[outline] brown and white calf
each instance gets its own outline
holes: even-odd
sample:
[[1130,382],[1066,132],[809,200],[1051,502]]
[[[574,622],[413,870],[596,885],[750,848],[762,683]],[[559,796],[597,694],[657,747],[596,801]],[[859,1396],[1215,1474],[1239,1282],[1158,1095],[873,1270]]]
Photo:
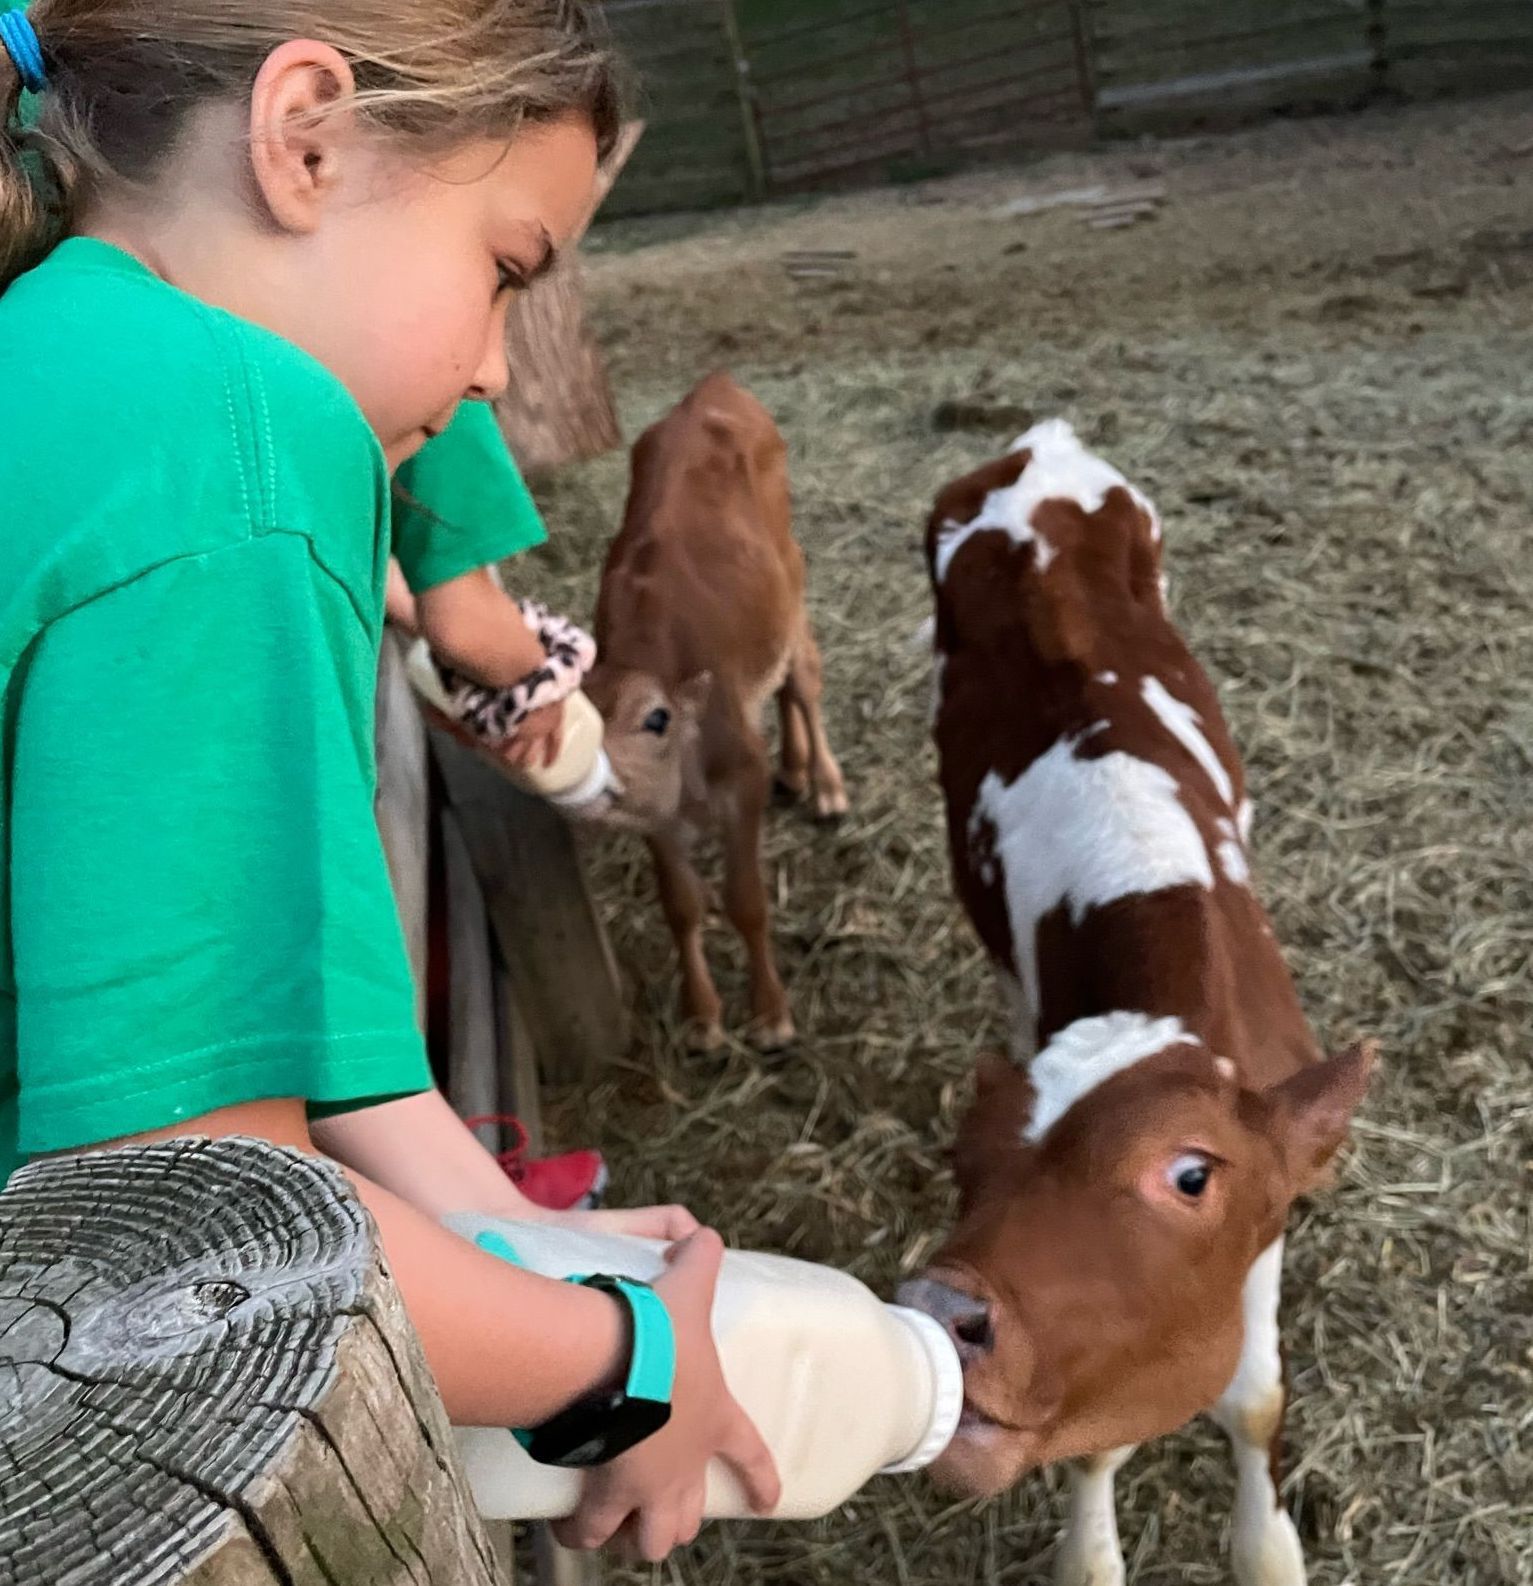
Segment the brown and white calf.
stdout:
[[606,746],[621,791],[602,819],[645,833],[653,854],[662,904],[677,944],[682,976],[682,1010],[693,1046],[709,1050],[724,1041],[720,1002],[702,944],[707,899],[689,852],[705,830],[720,835],[724,861],[723,908],[748,949],[752,1040],[767,1050],[785,1045],[794,1035],[790,1006],[774,961],[760,837],[772,779],[761,721],[775,694],[782,724],[779,783],[792,797],[810,794],[815,815],[828,820],[846,813],[847,797],[821,718],[822,664],[806,610],[804,559],[793,534],[785,442],[765,407],[723,372],[706,379],[635,445],[625,520],[605,560],[596,618],[599,660],[586,685],[606,722]]
[[927,551],[936,604],[936,734],[956,888],[1008,990],[1014,1017],[1011,1055],[981,1060],[978,1096],[955,1147],[960,1217],[930,1269],[904,1293],[947,1325],[966,1363],[967,1413],[938,1474],[964,1491],[995,1492],[1044,1462],[1078,1461],[1056,1578],[1073,1586],[1110,1586],[1125,1579],[1112,1505],[1112,1475],[1135,1445],[1209,1411],[1232,1440],[1238,1475],[1233,1570],[1241,1586],[1299,1586],[1305,1573],[1297,1536],[1277,1497],[1276,1458],[1286,1395],[1277,1320],[1284,1225],[1292,1201],[1319,1181],[1367,1085],[1373,1053],[1360,1047],[1327,1061],[1315,1043],[1250,877],[1245,779],[1212,686],[1166,614],[1159,526],[1153,506],[1057,420],[1032,429],[1009,454],[943,490],[927,528]]

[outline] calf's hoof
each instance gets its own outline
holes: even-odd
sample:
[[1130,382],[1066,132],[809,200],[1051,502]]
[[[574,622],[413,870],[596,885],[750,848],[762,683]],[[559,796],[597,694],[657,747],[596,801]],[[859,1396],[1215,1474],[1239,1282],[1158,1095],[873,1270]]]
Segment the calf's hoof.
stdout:
[[780,1052],[791,1046],[796,1038],[796,1030],[791,1014],[785,1013],[775,1018],[754,1020],[748,1028],[747,1037],[752,1047],[759,1052],[766,1053]]
[[840,787],[816,790],[813,801],[814,816],[817,821],[828,824],[840,822],[849,812],[849,800],[844,788]]
[[697,1055],[714,1055],[725,1047],[727,1039],[723,1026],[717,1019],[704,1021],[692,1020],[686,1024],[685,1038],[688,1051]]

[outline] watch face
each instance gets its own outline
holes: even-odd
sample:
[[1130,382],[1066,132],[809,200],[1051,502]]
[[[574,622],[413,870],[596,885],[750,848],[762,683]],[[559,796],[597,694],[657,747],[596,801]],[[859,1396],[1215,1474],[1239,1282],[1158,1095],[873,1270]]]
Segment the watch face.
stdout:
[[619,1391],[585,1398],[537,1428],[529,1436],[526,1446],[531,1457],[539,1463],[575,1468],[584,1468],[612,1461],[665,1426],[670,1418],[671,1405],[654,1400],[628,1397]]

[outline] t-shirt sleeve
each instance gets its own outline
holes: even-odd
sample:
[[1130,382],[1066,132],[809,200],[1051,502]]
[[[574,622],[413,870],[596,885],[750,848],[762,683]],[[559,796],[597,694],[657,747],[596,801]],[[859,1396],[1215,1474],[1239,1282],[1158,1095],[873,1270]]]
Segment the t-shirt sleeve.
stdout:
[[412,591],[420,592],[543,543],[548,535],[535,503],[501,435],[492,409],[483,402],[464,402],[447,428],[397,471],[393,490],[393,549]]
[[347,591],[314,562],[307,538],[274,533],[212,553],[169,562],[55,620],[35,645],[21,681],[12,764],[12,923],[18,1018],[19,1146],[24,1153],[61,1149],[161,1126],[238,1102],[293,1095],[320,1104],[415,1093],[431,1084],[414,1013],[413,988],[373,812],[372,698],[375,636]]

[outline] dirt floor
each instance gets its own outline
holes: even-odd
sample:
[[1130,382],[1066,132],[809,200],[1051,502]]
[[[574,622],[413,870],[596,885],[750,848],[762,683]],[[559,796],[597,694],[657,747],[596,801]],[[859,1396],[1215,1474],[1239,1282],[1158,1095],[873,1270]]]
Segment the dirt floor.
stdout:
[[[945,1158],[975,1052],[1000,1032],[999,1006],[981,955],[950,897],[926,724],[928,661],[911,640],[928,608],[917,530],[936,488],[1008,443],[1027,414],[1063,413],[1157,499],[1165,517],[1174,609],[1223,692],[1252,773],[1261,885],[1327,1042],[1376,1033],[1388,1057],[1335,1191],[1294,1218],[1285,1331],[1296,1392],[1288,1490],[1318,1585],[1533,1582],[1533,1082],[1533,549],[1533,96],[1286,124],[1217,140],[1137,145],[907,188],[713,218],[622,223],[594,234],[589,288],[632,434],[709,368],[726,363],[767,402],[789,438],[815,617],[828,659],[830,729],[850,778],[855,815],[837,831],[780,813],[768,841],[777,938],[803,1036],[792,1055],[698,1060],[680,1048],[670,953],[642,849],[622,840],[594,844],[595,875],[638,1012],[635,1050],[595,1093],[562,1098],[554,1114],[564,1140],[602,1144],[626,1200],[681,1198],[737,1242],[838,1262],[885,1291],[929,1252],[951,1209]],[[657,1577],[678,1583],[873,1586],[1045,1581],[1061,1512],[1062,1482],[1046,1472],[996,1502],[953,1504],[917,1479],[876,1484],[831,1521],[808,1527],[719,1527]],[[1232,1480],[1219,1437],[1201,1425],[1141,1452],[1120,1478],[1120,1513],[1133,1582],[1221,1582]],[[588,614],[597,564],[621,507],[626,467],[618,457],[565,475],[543,493],[557,541],[516,573],[522,586]],[[1091,232],[1071,209],[1003,220],[993,210],[1020,193],[1154,177],[1168,189],[1159,218],[1121,231]],[[840,277],[794,282],[780,256],[801,248],[856,250]],[[721,927],[713,951],[735,1016],[743,999],[738,952]]]

